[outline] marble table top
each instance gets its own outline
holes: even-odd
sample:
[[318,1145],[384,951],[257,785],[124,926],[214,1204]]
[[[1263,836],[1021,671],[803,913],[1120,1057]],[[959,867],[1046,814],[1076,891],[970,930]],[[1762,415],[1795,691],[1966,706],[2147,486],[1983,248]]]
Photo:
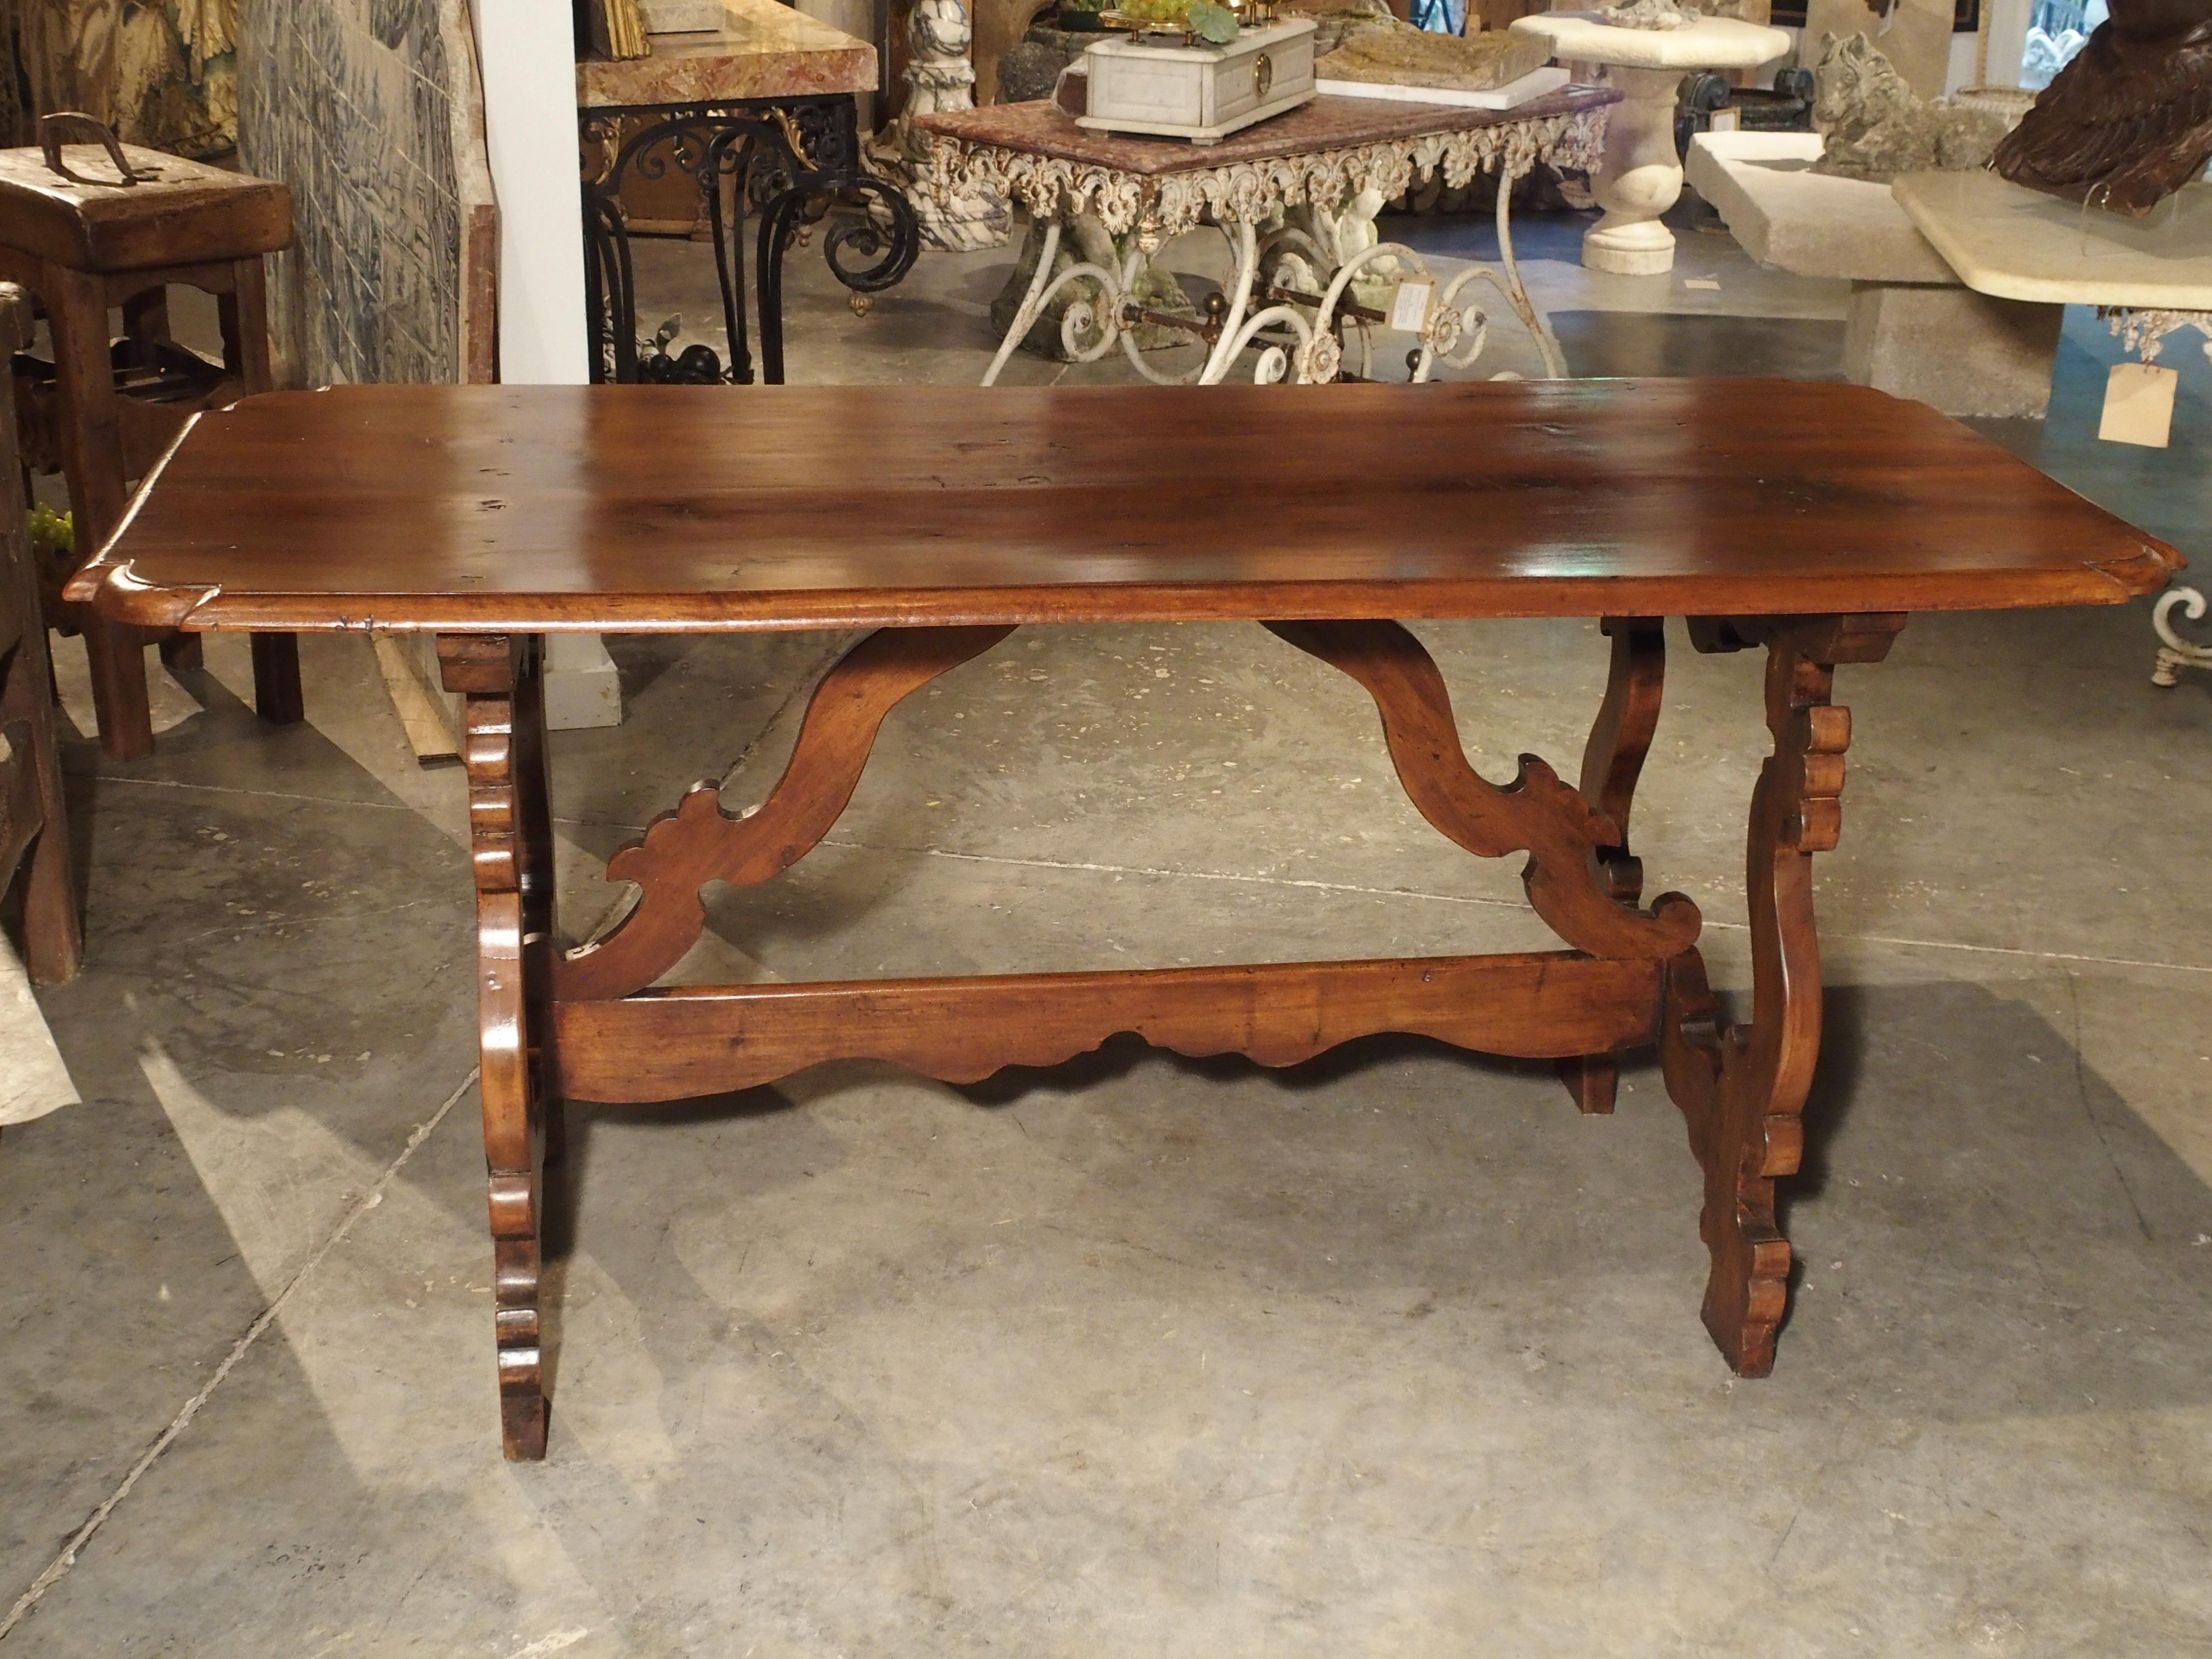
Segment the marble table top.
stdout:
[[1790,37],[1782,30],[1726,18],[1705,17],[1683,27],[1669,30],[1634,29],[1606,23],[1594,12],[1553,11],[1519,18],[1510,26],[1515,30],[1547,37],[1559,58],[1630,68],[1672,69],[1751,69],[1783,58],[1793,49]]
[[1959,279],[1917,228],[1886,185],[1813,172],[1824,148],[1818,134],[1743,131],[1698,134],[1684,158],[1687,180],[1721,216],[1739,244],[1759,264],[1795,274],[1871,283],[1958,285]]
[[875,47],[775,0],[721,0],[728,16],[727,27],[717,31],[652,36],[647,58],[620,62],[590,56],[577,63],[578,106],[584,109],[641,106],[672,106],[875,90],[879,83]]
[[1325,95],[1212,144],[1094,131],[1079,126],[1048,99],[916,118],[917,128],[970,145],[985,146],[1146,177],[1223,167],[1577,114],[1617,103],[1623,94],[1613,88],[1571,86],[1505,111]]
[[1909,174],[1894,181],[1893,193],[1924,235],[1969,287],[1994,297],[2051,303],[2072,303],[2150,310],[2212,311],[2212,185],[2191,185],[2144,222],[2079,206],[2012,183],[1986,171]]
[[1614,88],[1571,87],[1505,112],[1324,95],[1212,144],[1096,132],[1080,127],[1048,100],[917,118],[916,128],[933,136],[923,182],[942,201],[971,191],[1018,202],[1034,215],[1095,215],[1110,235],[1136,230],[1150,247],[1206,222],[1257,225],[1275,210],[1305,202],[1332,210],[1371,188],[1386,202],[1433,173],[1456,187],[1486,170],[1522,175],[1540,161],[1589,172],[1600,164],[1607,115],[1625,95]]

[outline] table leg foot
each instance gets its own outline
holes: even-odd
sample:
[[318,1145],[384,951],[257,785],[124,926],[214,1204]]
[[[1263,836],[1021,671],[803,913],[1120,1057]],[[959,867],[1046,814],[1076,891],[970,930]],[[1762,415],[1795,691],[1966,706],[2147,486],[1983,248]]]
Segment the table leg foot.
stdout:
[[1830,702],[1836,663],[1879,661],[1904,623],[1901,616],[1747,621],[1705,635],[1706,648],[1733,649],[1759,640],[1767,644],[1766,720],[1775,744],[1754,790],[1747,838],[1747,883],[1753,980],[1751,1022],[1723,1025],[1696,951],[1684,951],[1668,964],[1661,1020],[1661,1058],[1669,1093],[1684,1114],[1692,1151],[1705,1175],[1700,1231],[1712,1263],[1703,1311],[1707,1329],[1734,1370],[1749,1378],[1771,1371],[1776,1337],[1787,1312],[1791,1250],[1776,1214],[1776,1182],[1800,1169],[1804,1141],[1802,1115],[1820,1050],[1823,992],[1813,903],[1812,856],[1838,845],[1850,714]]
[[250,635],[250,647],[257,714],[266,723],[280,726],[298,723],[305,717],[296,635],[291,634],[256,632]]
[[545,1457],[550,1407],[542,1394],[526,1396],[501,1395],[502,1448],[505,1457],[511,1462],[540,1462]]
[[1684,1113],[1692,1151],[1706,1177],[1699,1231],[1711,1261],[1702,1312],[1706,1328],[1734,1372],[1757,1378],[1771,1372],[1776,1337],[1786,1310],[1791,1249],[1778,1226],[1774,1207],[1774,1176],[1797,1168],[1796,1120],[1790,1116],[1778,1139],[1770,1139],[1766,1114],[1746,1109],[1750,1091],[1743,1030],[1721,1028],[1700,958],[1692,951],[1669,964],[1662,1024],[1662,1061],[1669,1093]]
[[153,742],[149,692],[143,656],[144,635],[137,629],[94,616],[84,626],[101,752],[113,761],[141,759],[152,752]]
[[539,1300],[542,1270],[542,1179],[534,1172],[495,1171],[489,1181],[495,1250],[495,1328],[503,1450],[509,1462],[542,1459],[545,1453],[548,1406],[544,1388],[543,1327]]
[[1610,1056],[1581,1056],[1558,1060],[1557,1073],[1583,1115],[1612,1115],[1615,1110],[1619,1066]]
[[547,1410],[540,1304],[545,1165],[550,1113],[540,1072],[544,967],[552,922],[550,823],[544,806],[541,639],[447,635],[438,641],[444,686],[464,697],[472,865],[477,891],[482,1103],[495,1272],[495,1339],[503,1449],[509,1460],[535,1460],[544,1455]]

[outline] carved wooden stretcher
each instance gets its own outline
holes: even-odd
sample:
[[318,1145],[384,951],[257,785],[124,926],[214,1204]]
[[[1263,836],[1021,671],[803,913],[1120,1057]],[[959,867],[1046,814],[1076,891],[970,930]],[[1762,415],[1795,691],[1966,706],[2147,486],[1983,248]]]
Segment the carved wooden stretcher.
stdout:
[[[1183,1052],[1289,1065],[1368,1033],[1414,1031],[1477,1051],[1555,1060],[1583,1111],[1610,1112],[1620,1056],[1656,1048],[1707,1182],[1701,1231],[1712,1259],[1704,1319],[1730,1365],[1748,1376],[1771,1369],[1791,1253],[1774,1219],[1774,1181],[1796,1170],[1822,1014],[1810,858],[1837,845],[1850,714],[1830,700],[1836,668],[1881,660],[1912,610],[2117,603],[2163,584],[2174,554],[1924,406],[1826,384],[1605,381],[1306,390],[785,388],[744,398],[686,388],[368,387],[261,397],[197,421],[75,590],[122,622],[194,629],[435,630],[447,688],[464,696],[479,940],[483,1081],[504,1442],[509,1457],[542,1456],[547,1432],[538,1304],[546,1164],[560,1154],[558,1101],[643,1102],[747,1088],[834,1058],[888,1060],[952,1082],[1069,1058],[1123,1030]],[[889,709],[1024,624],[1251,621],[1354,678],[1376,700],[1396,772],[1427,821],[1478,857],[1524,854],[1527,896],[1568,948],[1514,955],[700,988],[655,987],[702,931],[702,884],[767,881],[816,846],[846,805]],[[756,814],[733,818],[702,785],[608,865],[640,897],[604,938],[564,948],[554,918],[539,660],[546,630],[726,630],[872,628],[818,686],[783,779]],[[1661,710],[1663,617],[1677,615],[1700,650],[1763,649],[1771,747],[1749,809],[1751,1018],[1721,1022],[1701,968],[1698,907],[1671,892],[1650,903],[1629,835],[1634,788]],[[1469,767],[1441,675],[1402,618],[1600,617],[1613,668],[1575,786],[1533,756],[1501,787]]]

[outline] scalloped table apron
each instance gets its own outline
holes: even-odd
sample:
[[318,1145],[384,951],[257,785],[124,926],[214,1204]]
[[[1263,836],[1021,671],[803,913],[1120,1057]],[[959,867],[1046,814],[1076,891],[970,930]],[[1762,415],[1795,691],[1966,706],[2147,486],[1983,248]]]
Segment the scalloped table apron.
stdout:
[[[1879,662],[1912,611],[2115,604],[2161,586],[2179,560],[2169,550],[1928,407],[1853,386],[1711,380],[1335,386],[1305,395],[1236,385],[1200,400],[1150,386],[1075,389],[804,386],[734,399],[709,388],[366,386],[256,397],[197,421],[145,488],[125,530],[70,588],[119,623],[201,629],[417,630],[435,633],[447,688],[465,700],[499,1397],[507,1455],[543,1455],[548,1412],[541,1345],[541,1223],[567,1100],[636,1103],[751,1089],[825,1060],[889,1060],[951,1082],[1063,1061],[1125,1031],[1189,1054],[1240,1054],[1280,1066],[1375,1032],[1414,1032],[1471,1050],[1554,1061],[1582,1111],[1610,1113],[1620,1057],[1656,1050],[1705,1178],[1705,1323],[1730,1366],[1749,1376],[1771,1367],[1792,1254],[1775,1215],[1775,1182],[1796,1171],[1822,1017],[1811,859],[1838,845],[1850,715],[1831,697],[1838,665]],[[1263,626],[1370,693],[1398,777],[1429,824],[1476,857],[1522,857],[1526,898],[1565,948],[1501,955],[719,987],[660,984],[706,927],[702,886],[772,880],[818,844],[840,816],[893,705],[1026,626],[1127,623]],[[736,817],[702,784],[606,866],[638,900],[596,939],[564,941],[556,912],[539,665],[549,630],[747,631],[869,629],[815,689],[784,774],[756,811]],[[1706,987],[1697,903],[1648,884],[1630,840],[1632,799],[1660,714],[1668,615],[1701,651],[1760,650],[1771,748],[1748,806],[1749,1019],[1722,1018]],[[1532,755],[1501,785],[1469,765],[1443,676],[1406,619],[1596,617],[1610,640],[1610,675],[1574,782]]]
[[[1344,375],[1346,330],[1357,336],[1359,379],[1373,379],[1373,331],[1395,322],[1416,339],[1407,362],[1412,380],[1426,381],[1437,363],[1471,368],[1487,343],[1487,316],[1461,296],[1476,283],[1494,288],[1533,336],[1548,377],[1567,374],[1555,337],[1527,294],[1512,248],[1510,206],[1513,182],[1540,164],[1591,172],[1602,156],[1607,111],[1622,94],[1607,88],[1569,87],[1506,112],[1325,95],[1211,145],[1088,131],[1048,100],[918,117],[932,142],[915,182],[939,203],[977,192],[1018,201],[1043,228],[1033,276],[981,384],[989,386],[1062,290],[1074,290],[1060,322],[1061,345],[1073,361],[1091,362],[1120,348],[1146,380],[1160,384],[1220,384],[1253,349],[1255,381],[1329,382]],[[1441,283],[1414,249],[1379,240],[1373,220],[1381,206],[1438,169],[1455,189],[1486,171],[1497,173],[1498,266],[1472,263]],[[1217,227],[1231,246],[1234,269],[1218,304],[1197,319],[1143,305],[1139,282],[1167,241],[1202,224]],[[1185,332],[1206,348],[1198,366],[1170,376],[1146,362],[1136,332],[1146,326]],[[1430,296],[1420,316],[1392,319],[1390,297],[1401,282],[1426,283]],[[1059,266],[1062,240],[1073,240],[1079,257]]]

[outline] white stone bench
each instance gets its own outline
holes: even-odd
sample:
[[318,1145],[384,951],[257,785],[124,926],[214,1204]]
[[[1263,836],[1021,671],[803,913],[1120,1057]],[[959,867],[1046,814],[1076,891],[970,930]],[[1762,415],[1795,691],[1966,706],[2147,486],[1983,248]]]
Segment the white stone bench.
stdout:
[[1927,403],[1951,416],[2041,416],[2046,412],[2063,307],[1991,298],[1966,287],[1883,185],[1814,173],[1823,143],[1818,135],[1741,131],[1698,135],[1686,161],[1686,181],[1717,211],[1741,245],[1759,264],[1794,274],[1850,281],[1853,284],[1845,342],[1845,372],[1852,381]]

